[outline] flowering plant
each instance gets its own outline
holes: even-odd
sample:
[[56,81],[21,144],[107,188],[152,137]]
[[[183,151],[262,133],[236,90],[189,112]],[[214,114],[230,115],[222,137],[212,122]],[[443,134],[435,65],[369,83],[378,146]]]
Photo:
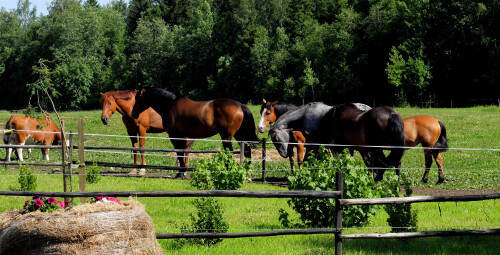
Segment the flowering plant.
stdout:
[[97,197],[93,197],[90,202],[98,203],[113,202],[120,204],[121,202],[122,201],[114,197],[109,197],[99,196],[95,196]]
[[25,212],[31,212],[39,210],[39,211],[46,212],[53,212],[59,209],[68,207],[71,202],[71,201],[67,200],[66,202],[58,201],[53,197],[46,198],[38,195],[32,198],[32,200],[26,200],[25,203],[24,208],[23,208]]

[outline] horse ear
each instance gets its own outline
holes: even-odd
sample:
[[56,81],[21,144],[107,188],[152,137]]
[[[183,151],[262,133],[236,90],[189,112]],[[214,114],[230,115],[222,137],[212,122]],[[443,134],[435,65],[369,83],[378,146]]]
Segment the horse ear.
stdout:
[[264,99],[262,100],[265,105],[266,103],[268,102]]
[[279,102],[277,101],[276,101],[271,104],[273,106],[274,106]]
[[100,94],[102,97],[104,95],[101,91]]

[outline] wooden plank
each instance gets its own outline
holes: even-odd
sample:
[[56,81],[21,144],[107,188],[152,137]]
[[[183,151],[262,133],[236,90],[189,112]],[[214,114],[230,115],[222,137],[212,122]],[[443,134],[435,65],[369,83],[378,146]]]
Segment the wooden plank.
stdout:
[[343,244],[342,237],[341,238],[343,223],[342,225],[343,217],[343,209],[341,205],[340,207],[339,199],[343,199],[344,187],[344,173],[341,171],[337,171],[335,176],[336,178],[336,190],[341,193],[340,194],[340,198],[335,200],[335,228],[341,230],[335,233],[335,254],[337,255],[341,255],[342,253]]
[[[111,162],[98,162],[86,161],[85,164],[91,165],[94,163],[98,166],[110,167],[131,168],[135,168],[138,166],[134,164],[113,163]],[[148,165],[141,165],[141,168],[150,169],[172,170],[179,170],[192,171],[196,169],[194,168],[184,167],[168,166]]]
[[484,235],[500,235],[500,229],[478,229],[476,230],[460,230],[438,231],[431,231],[415,232],[393,233],[387,233],[381,234],[377,233],[367,234],[345,234],[341,235],[341,238],[348,239],[389,239],[410,238],[433,237],[461,236]]
[[335,229],[302,229],[298,230],[286,230],[268,231],[250,232],[228,233],[157,233],[156,236],[157,239],[166,239],[183,238],[187,239],[192,238],[231,238],[254,237],[266,237],[270,236],[293,235],[297,235],[320,234],[332,234],[338,231]]
[[427,196],[405,197],[384,198],[362,199],[340,199],[340,206],[363,205],[368,205],[391,204],[416,203],[427,202],[447,202],[470,201],[476,201],[492,199],[496,199],[500,198],[500,193],[492,193],[488,194],[469,195],[457,196]]
[[302,191],[257,191],[235,190],[197,190],[193,191],[183,190],[177,191],[106,191],[84,192],[53,192],[31,191],[0,191],[0,195],[17,196],[35,196],[35,195],[59,197],[88,197],[101,196],[124,197],[206,197],[242,197],[265,198],[290,198],[294,197],[301,198],[337,198],[341,193],[337,191],[312,191],[308,190]]

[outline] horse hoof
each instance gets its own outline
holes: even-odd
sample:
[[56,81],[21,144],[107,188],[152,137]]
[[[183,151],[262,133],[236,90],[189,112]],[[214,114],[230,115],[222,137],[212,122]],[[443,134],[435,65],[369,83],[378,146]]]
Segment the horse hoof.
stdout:
[[429,181],[426,179],[422,179],[420,182],[420,184],[425,184]]
[[436,181],[436,185],[440,185],[440,184],[444,183],[445,180],[444,177],[443,178],[439,178],[437,182]]
[[145,176],[146,174],[145,170],[142,170],[138,172],[137,175],[141,176]]
[[177,173],[177,175],[173,178],[178,179],[183,179],[181,180],[189,179],[186,172],[179,172],[181,173]]
[[133,171],[135,170],[131,171],[127,174],[130,175],[137,175],[137,171]]

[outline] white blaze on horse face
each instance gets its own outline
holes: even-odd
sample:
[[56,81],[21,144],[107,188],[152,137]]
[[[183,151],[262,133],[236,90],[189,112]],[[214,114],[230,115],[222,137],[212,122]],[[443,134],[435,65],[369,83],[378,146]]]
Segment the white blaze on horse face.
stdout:
[[266,126],[264,124],[264,117],[267,110],[264,106],[263,112],[262,110],[261,116],[258,127],[258,131],[261,133],[264,133]]

